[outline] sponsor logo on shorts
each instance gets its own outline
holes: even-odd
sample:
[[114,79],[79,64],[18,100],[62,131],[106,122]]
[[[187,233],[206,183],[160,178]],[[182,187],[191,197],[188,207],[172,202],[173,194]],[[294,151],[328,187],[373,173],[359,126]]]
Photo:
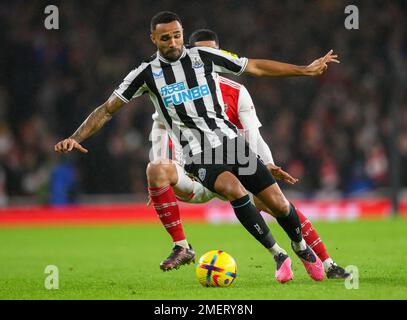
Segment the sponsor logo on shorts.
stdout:
[[201,181],[204,181],[206,176],[206,169],[204,168],[200,168],[198,171],[198,176]]

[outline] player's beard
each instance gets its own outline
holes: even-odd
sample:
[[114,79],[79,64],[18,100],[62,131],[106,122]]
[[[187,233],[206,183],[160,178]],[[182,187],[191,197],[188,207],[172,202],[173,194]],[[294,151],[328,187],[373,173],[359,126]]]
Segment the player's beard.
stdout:
[[164,56],[167,59],[171,61],[175,61],[179,59],[182,53],[182,48],[171,48],[173,49],[168,49]]

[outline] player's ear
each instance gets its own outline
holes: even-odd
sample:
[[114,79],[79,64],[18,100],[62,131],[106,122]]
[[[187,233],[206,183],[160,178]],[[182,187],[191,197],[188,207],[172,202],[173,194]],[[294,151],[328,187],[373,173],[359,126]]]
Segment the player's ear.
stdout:
[[150,38],[154,45],[156,45],[156,41],[155,40],[154,35],[152,32],[150,35]]

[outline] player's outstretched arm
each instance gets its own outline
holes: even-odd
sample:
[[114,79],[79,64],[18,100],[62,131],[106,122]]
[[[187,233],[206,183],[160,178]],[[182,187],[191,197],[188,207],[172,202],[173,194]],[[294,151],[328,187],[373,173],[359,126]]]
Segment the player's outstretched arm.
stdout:
[[269,77],[276,76],[274,77],[291,76],[317,76],[322,74],[328,67],[328,63],[332,62],[339,63],[341,62],[337,59],[338,55],[334,54],[332,49],[326,55],[320,58],[315,60],[310,64],[306,66],[300,66],[276,61],[272,60],[256,59],[249,59],[245,72],[252,75],[262,77]]
[[61,153],[67,153],[75,149],[76,149],[83,153],[87,153],[89,151],[79,144],[84,140],[91,136],[101,128],[107,122],[112,118],[113,114],[121,108],[125,103],[115,95],[112,95],[107,101],[93,111],[75,132],[72,136],[57,143],[54,147],[54,151]]

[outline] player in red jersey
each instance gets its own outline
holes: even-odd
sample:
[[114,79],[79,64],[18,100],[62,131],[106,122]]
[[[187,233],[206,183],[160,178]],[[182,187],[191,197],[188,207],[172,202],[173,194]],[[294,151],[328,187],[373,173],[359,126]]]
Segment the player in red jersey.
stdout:
[[[261,124],[257,117],[253,102],[246,88],[242,85],[229,79],[219,76],[218,78],[227,116],[234,125],[241,130],[253,151],[258,154],[269,170],[277,179],[282,180],[289,184],[293,184],[298,181],[279,167],[275,165],[270,149],[261,136],[259,130]],[[178,146],[174,145],[172,149],[178,162],[173,162],[163,166],[149,166],[155,168],[149,172],[156,170],[164,170],[172,184],[176,195],[179,200],[192,203],[204,203],[216,197],[224,200],[221,196],[212,192],[196,181],[187,176],[182,167],[182,157]],[[334,262],[327,252],[325,246],[309,220],[296,208],[302,227],[303,238],[323,262],[325,271],[328,278],[346,278],[350,275]],[[164,270],[169,270],[191,261],[194,254],[186,240],[180,219],[178,220],[176,229],[173,224],[163,224],[174,240],[174,252],[159,266]],[[168,144],[168,137],[164,126],[160,125],[160,120],[157,113],[153,116],[154,122],[152,135],[154,159],[162,161],[168,158],[166,152]],[[196,46],[207,46],[215,48],[219,48],[219,42],[216,33],[209,30],[198,30],[191,35],[190,44]],[[280,281],[278,275],[278,254],[287,253],[276,244],[271,251],[277,263],[276,279]],[[253,200],[258,209],[272,214],[271,210],[258,200],[255,196]],[[155,197],[160,197],[154,194]]]

